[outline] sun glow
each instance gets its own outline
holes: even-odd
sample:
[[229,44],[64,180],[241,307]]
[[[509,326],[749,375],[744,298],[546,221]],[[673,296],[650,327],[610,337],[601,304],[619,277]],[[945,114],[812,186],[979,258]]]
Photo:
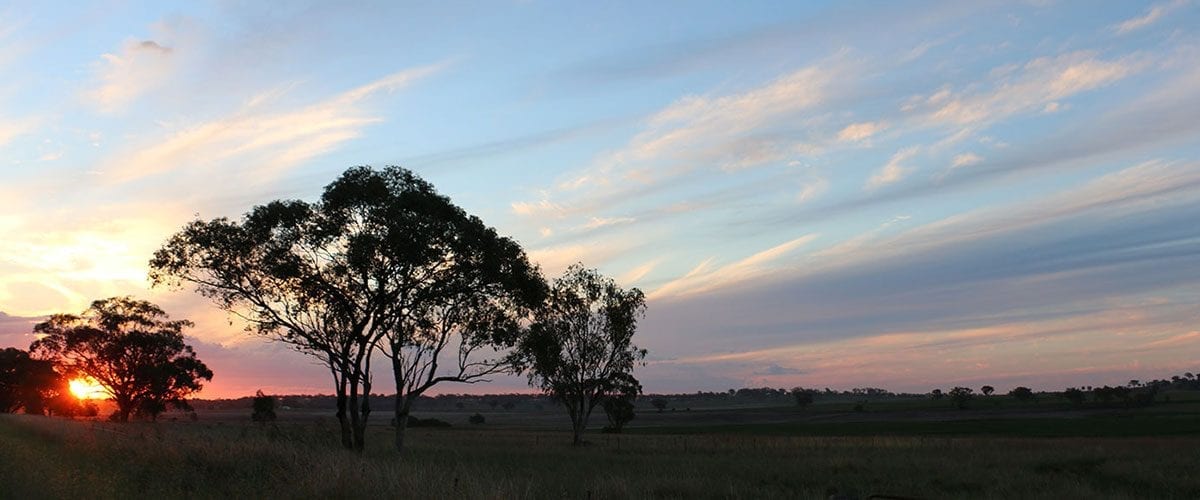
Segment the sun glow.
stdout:
[[87,378],[77,378],[69,381],[69,388],[72,394],[77,398],[82,400],[93,399],[102,399],[107,397],[107,393],[104,387],[96,383],[93,379]]

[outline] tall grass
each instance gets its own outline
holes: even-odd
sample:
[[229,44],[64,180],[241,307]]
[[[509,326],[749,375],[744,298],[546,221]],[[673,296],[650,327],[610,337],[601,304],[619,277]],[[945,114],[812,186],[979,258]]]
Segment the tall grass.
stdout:
[[1198,438],[1078,438],[1056,439],[890,437],[803,437],[736,435],[592,435],[592,445],[574,449],[567,433],[477,429],[410,429],[410,448],[402,458],[389,448],[386,428],[373,429],[368,449],[361,456],[339,449],[333,427],[325,423],[268,425],[192,422],[121,425],[5,415],[0,420],[0,498],[159,498],[272,497],[311,498],[346,497],[495,498],[698,498],[710,497],[827,498],[831,492],[854,496],[884,494],[928,498],[1200,498],[1200,475],[1193,474],[1200,457]]

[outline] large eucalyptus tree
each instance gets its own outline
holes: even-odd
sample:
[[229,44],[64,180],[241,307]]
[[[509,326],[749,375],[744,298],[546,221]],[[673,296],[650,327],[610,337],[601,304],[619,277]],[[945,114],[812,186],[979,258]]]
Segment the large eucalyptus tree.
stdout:
[[[321,359],[333,377],[344,446],[362,451],[370,405],[372,353],[378,350],[390,358],[396,385],[397,448],[402,448],[405,422],[415,397],[440,382],[472,382],[507,368],[484,354],[515,344],[521,319],[543,299],[545,285],[536,267],[531,266],[520,246],[462,210],[411,171],[397,167],[383,168],[353,167],[327,186],[318,202],[277,201],[253,208],[240,222],[223,219],[192,222],[171,238],[150,263],[154,283],[190,284],[220,307],[246,320],[249,329]],[[454,362],[443,360],[444,351],[454,352]]]

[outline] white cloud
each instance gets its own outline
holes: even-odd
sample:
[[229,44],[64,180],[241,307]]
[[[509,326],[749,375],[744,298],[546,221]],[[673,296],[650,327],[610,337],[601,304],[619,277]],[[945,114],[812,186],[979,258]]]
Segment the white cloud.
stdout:
[[591,217],[589,221],[582,227],[585,229],[590,230],[608,226],[632,223],[636,221],[636,219],[631,217]]
[[838,136],[838,140],[851,142],[864,140],[885,129],[888,125],[883,122],[862,122],[848,125],[839,132]]
[[30,120],[10,121],[0,121],[0,147],[4,146],[16,138],[26,134],[36,129],[40,121],[31,119]]
[[650,293],[648,297],[655,298],[689,295],[699,293],[761,277],[771,272],[770,265],[789,255],[817,238],[818,234],[808,234],[769,248],[727,265],[711,270],[712,258],[705,260],[683,276],[667,283]]
[[102,111],[107,112],[119,111],[142,95],[164,84],[174,72],[178,62],[178,56],[173,48],[163,46],[152,40],[127,40],[119,52],[103,54],[95,69],[98,87],[86,92],[86,98]]
[[951,165],[951,168],[958,168],[973,165],[980,162],[984,159],[977,154],[970,152],[960,154],[953,157]]
[[962,92],[956,93],[944,87],[928,97],[911,99],[904,107],[908,111],[923,110],[922,120],[928,124],[965,126],[998,121],[1016,114],[1036,110],[1055,110],[1061,105],[1060,101],[1079,93],[1099,88],[1125,78],[1145,66],[1145,61],[1130,57],[1114,60],[1099,59],[1086,52],[1075,52],[1053,57],[1037,58],[1022,66],[1019,71],[1003,72],[989,89],[976,91],[971,87]]
[[565,207],[544,199],[536,203],[523,202],[515,202],[510,205],[513,212],[518,215],[527,216],[546,214],[558,217],[562,217],[565,211]]
[[394,90],[432,74],[442,68],[440,64],[401,71],[320,102],[295,110],[271,111],[263,110],[284,91],[270,92],[253,98],[239,110],[224,118],[181,128],[152,144],[139,146],[128,152],[104,162],[99,170],[105,173],[111,182],[126,182],[166,172],[208,172],[237,160],[238,166],[255,165],[248,173],[240,168],[239,172],[264,180],[358,136],[365,126],[381,121],[361,107],[361,101],[376,93]]
[[625,285],[628,286],[637,282],[643,278],[659,265],[662,259],[653,259],[631,269],[627,272],[619,276],[616,281]]
[[1111,27],[1118,34],[1126,34],[1140,29],[1155,23],[1172,11],[1187,4],[1187,0],[1176,0],[1174,1],[1157,4],[1153,6],[1140,16],[1128,19]]
[[797,202],[802,203],[809,201],[816,198],[827,191],[829,186],[829,181],[824,178],[816,178],[804,184],[796,197]]
[[884,166],[868,179],[866,186],[869,189],[873,189],[899,181],[913,169],[905,165],[907,161],[916,155],[920,150],[920,146],[910,146],[902,149],[896,152]]

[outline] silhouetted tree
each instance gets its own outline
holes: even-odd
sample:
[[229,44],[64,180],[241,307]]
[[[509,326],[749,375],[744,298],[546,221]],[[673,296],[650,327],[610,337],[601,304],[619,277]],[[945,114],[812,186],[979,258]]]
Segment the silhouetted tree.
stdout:
[[990,396],[995,390],[993,386],[987,385],[985,385],[981,387],[981,393],[985,396]]
[[800,387],[796,387],[791,389],[790,393],[793,397],[797,406],[804,408],[813,403],[813,391],[807,390]]
[[35,326],[34,331],[43,337],[31,344],[30,352],[43,359],[51,360],[64,371],[89,377],[106,390],[118,407],[113,419],[126,422],[132,413],[154,419],[170,405],[183,409],[190,409],[185,398],[202,388],[202,381],[212,380],[213,373],[196,357],[192,348],[184,343],[183,328],[192,326],[191,322],[184,320],[171,321],[166,313],[151,303],[126,297],[116,297],[96,301],[81,315],[58,314]]
[[1009,396],[1023,402],[1031,400],[1034,398],[1034,394],[1032,390],[1027,387],[1021,386],[1013,389],[1009,392]]
[[638,320],[644,313],[646,299],[639,289],[623,290],[613,280],[575,263],[563,275],[554,281],[546,305],[537,312],[536,320],[512,357],[514,366],[528,374],[531,385],[537,386],[566,407],[573,426],[573,444],[582,444],[582,435],[592,410],[606,398],[618,395],[632,396],[641,392],[641,386],[632,374],[633,367],[645,357],[646,351],[631,344]]
[[948,394],[949,397],[958,409],[966,409],[973,396],[973,390],[966,387],[954,387]]
[[273,422],[277,417],[275,410],[276,404],[276,399],[272,396],[265,395],[261,390],[258,390],[252,400],[252,421],[257,422]]
[[[355,166],[326,187],[319,202],[277,201],[255,208],[239,222],[220,219],[193,222],[171,238],[150,264],[155,282],[190,283],[220,307],[246,319],[253,330],[320,359],[330,371],[334,384],[344,446],[362,451],[370,412],[371,354],[376,348],[389,358],[397,390],[395,447],[402,449],[407,416],[419,395],[440,382],[477,382],[508,367],[501,359],[483,359],[477,354],[512,345],[521,330],[518,323],[528,309],[540,302],[546,285],[519,246],[460,209],[409,170],[392,166],[379,171]],[[453,354],[452,363],[441,359],[445,350]]]
[[[0,349],[0,413],[11,413],[22,409],[29,414],[43,414],[48,410],[63,410],[71,412],[76,401],[67,388],[67,380],[57,373],[51,361],[32,358],[28,352],[14,348]],[[62,401],[57,401],[64,395],[70,398],[66,401],[74,404],[71,406],[64,406]]]
[[940,389],[933,389],[930,394],[933,400],[940,400],[944,395],[942,390]]
[[633,395],[620,394],[605,398],[602,404],[603,409],[607,417],[609,424],[604,428],[605,432],[616,433],[621,433],[625,425],[636,417],[633,399],[637,396]]
[[651,405],[655,407],[660,413],[667,408],[668,404],[669,404],[668,400],[660,398],[655,398],[651,400]]
[[1085,394],[1083,390],[1076,388],[1068,388],[1062,393],[1063,397],[1069,401],[1074,404],[1079,405],[1083,403],[1085,399]]

